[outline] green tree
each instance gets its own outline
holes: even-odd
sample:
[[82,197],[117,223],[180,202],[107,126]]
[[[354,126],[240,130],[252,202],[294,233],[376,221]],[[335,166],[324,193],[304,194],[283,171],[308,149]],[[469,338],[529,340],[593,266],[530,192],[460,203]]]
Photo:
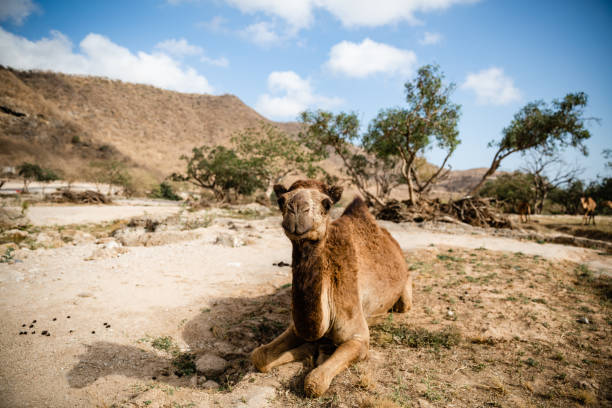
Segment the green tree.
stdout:
[[251,161],[239,157],[235,150],[220,146],[213,147],[204,146],[197,148],[193,148],[191,156],[182,155],[181,159],[187,162],[186,174],[173,173],[170,178],[175,181],[186,181],[212,192],[218,201],[229,201],[232,194],[250,195],[256,190],[264,187],[263,181],[265,177],[257,161]]
[[503,159],[517,152],[523,153],[537,148],[543,155],[553,155],[560,150],[570,147],[579,149],[584,155],[588,155],[586,146],[582,143],[592,135],[585,127],[585,122],[595,119],[584,117],[584,109],[587,105],[588,97],[584,92],[568,93],[562,100],[553,100],[552,107],[542,101],[530,102],[516,114],[508,127],[504,128],[502,139],[497,142],[493,141],[489,143],[489,147],[498,147],[489,169],[485,173],[482,178],[470,191],[468,195],[476,194],[487,178],[498,169]]
[[[363,146],[369,152],[375,154],[378,158],[401,163],[400,168],[403,182],[407,184],[411,203],[417,204],[420,195],[426,192],[445,172],[445,165],[460,142],[457,126],[460,115],[460,106],[451,102],[450,97],[455,88],[454,84],[444,85],[444,76],[438,65],[427,65],[420,68],[415,79],[405,83],[405,89],[407,108],[392,108],[381,111],[371,123],[363,140]],[[417,158],[434,145],[446,152],[446,156],[437,170],[422,180],[416,170]]]
[[[336,115],[330,112],[320,110],[315,112],[309,111],[303,112],[300,117],[300,121],[305,125],[305,130],[299,134],[301,141],[318,156],[328,159],[333,152],[342,162],[344,171],[348,178],[364,197],[369,205],[384,206],[384,202],[394,187],[398,185],[398,175],[393,162],[384,158],[378,160],[371,154],[362,151],[354,145],[360,140],[359,131],[359,121],[355,113],[340,113]],[[370,191],[369,184],[372,180],[375,184],[375,192]]]
[[273,190],[273,186],[278,183],[287,175],[298,172],[305,173],[309,178],[325,172],[316,163],[323,159],[322,155],[309,149],[288,135],[277,127],[262,121],[258,127],[246,129],[238,132],[232,136],[231,140],[236,149],[237,154],[253,168],[258,168],[257,173],[265,187],[266,197],[270,196]]
[[522,202],[527,202],[531,205],[535,199],[535,193],[533,188],[534,182],[532,175],[523,173],[518,171],[510,174],[503,174],[493,180],[487,181],[483,188],[479,192],[479,196],[491,197],[503,203],[504,211],[509,212],[516,211],[517,205]]
[[28,193],[28,186],[31,181],[39,181],[44,183],[60,179],[58,176],[52,169],[43,168],[36,164],[34,164],[27,162],[25,162],[18,166],[17,165],[18,174],[23,177],[24,183],[24,187],[23,191]]
[[577,214],[580,208],[580,197],[585,196],[585,190],[584,183],[580,180],[575,180],[564,188],[555,188],[550,191],[548,197],[551,202],[559,204],[565,209],[565,213],[572,214]]

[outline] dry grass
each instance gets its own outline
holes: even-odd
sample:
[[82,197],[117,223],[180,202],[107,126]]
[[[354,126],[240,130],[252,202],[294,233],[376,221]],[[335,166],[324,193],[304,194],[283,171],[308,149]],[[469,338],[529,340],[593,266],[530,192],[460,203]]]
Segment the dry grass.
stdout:
[[[281,398],[278,406],[303,407],[402,407],[419,406],[420,399],[434,406],[540,406],[563,407],[575,405],[609,405],[612,400],[612,374],[610,334],[612,330],[610,278],[597,276],[585,267],[567,262],[551,262],[538,257],[481,250],[432,249],[409,254],[408,259],[416,276],[414,309],[405,315],[392,314],[383,324],[371,328],[373,357],[340,374],[324,398],[309,400],[301,397],[298,390]],[[588,317],[590,325],[577,322],[583,316]]]
[[596,225],[583,225],[583,220],[582,216],[576,215],[559,215],[551,216],[545,215],[533,217],[536,222],[531,224],[532,228],[540,230],[545,229],[561,232],[575,236],[612,242],[612,217],[598,215],[595,217]]

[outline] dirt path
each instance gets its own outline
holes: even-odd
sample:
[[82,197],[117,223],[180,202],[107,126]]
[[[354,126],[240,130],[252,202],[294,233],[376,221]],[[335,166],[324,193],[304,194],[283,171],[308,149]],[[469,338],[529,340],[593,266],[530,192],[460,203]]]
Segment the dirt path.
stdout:
[[[0,263],[0,326],[0,406],[15,407],[110,406],[114,402],[131,401],[127,406],[163,406],[162,401],[191,401],[196,406],[247,406],[261,406],[278,385],[278,380],[263,376],[252,384],[245,380],[231,393],[220,393],[195,387],[193,378],[162,377],[159,373],[169,364],[167,354],[151,347],[149,339],[171,336],[183,352],[209,346],[215,340],[212,320],[202,319],[203,312],[229,299],[247,299],[272,293],[290,283],[290,268],[272,266],[279,261],[291,262],[291,246],[279,227],[280,218],[271,217],[263,220],[235,220],[217,219],[212,226],[196,230],[198,239],[168,245],[127,247],[127,252],[114,257],[85,261],[102,245],[93,243],[32,251],[18,251],[15,264]],[[610,271],[612,266],[608,259],[591,250],[478,235],[456,235],[425,231],[414,226],[385,223],[405,251],[441,246],[490,249],[534,255],[556,260],[563,259],[598,266],[604,271]],[[177,211],[174,207],[74,206],[70,207],[33,207],[29,216],[37,225],[52,224],[62,225],[124,218],[146,212],[164,215]],[[221,233],[240,234],[249,238],[247,245],[234,248],[214,244]],[[235,313],[242,303],[230,303],[229,313]],[[221,341],[215,348],[229,347],[227,342]],[[51,336],[41,336],[43,330],[49,331]]]

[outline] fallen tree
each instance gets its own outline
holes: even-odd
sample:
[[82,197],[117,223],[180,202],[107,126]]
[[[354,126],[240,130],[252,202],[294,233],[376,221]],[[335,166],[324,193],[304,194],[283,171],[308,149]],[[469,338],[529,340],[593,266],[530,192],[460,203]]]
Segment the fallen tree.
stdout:
[[69,202],[72,203],[97,204],[108,204],[113,203],[111,199],[103,194],[92,190],[88,190],[81,192],[74,192],[70,190],[65,189],[58,192],[51,194],[50,197],[51,201],[59,203]]
[[387,220],[395,222],[411,222],[438,221],[454,223],[463,223],[479,227],[508,228],[512,228],[512,224],[509,219],[500,212],[498,208],[492,205],[491,200],[487,198],[471,197],[467,197],[457,200],[451,200],[447,203],[442,203],[439,199],[431,200],[427,200],[423,199],[419,205],[412,205],[410,200],[401,201],[393,200],[389,201],[376,215],[377,219]]

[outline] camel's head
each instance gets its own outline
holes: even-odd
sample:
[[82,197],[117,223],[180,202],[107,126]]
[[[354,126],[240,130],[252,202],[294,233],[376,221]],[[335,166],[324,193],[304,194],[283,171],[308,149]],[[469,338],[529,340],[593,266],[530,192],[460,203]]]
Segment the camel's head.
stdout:
[[283,216],[282,227],[290,240],[306,240],[316,241],[321,239],[325,236],[329,220],[329,211],[334,203],[338,202],[342,194],[343,188],[338,186],[329,187],[325,184],[314,180],[298,180],[288,189],[278,183],[273,187],[278,200],[278,204]]

